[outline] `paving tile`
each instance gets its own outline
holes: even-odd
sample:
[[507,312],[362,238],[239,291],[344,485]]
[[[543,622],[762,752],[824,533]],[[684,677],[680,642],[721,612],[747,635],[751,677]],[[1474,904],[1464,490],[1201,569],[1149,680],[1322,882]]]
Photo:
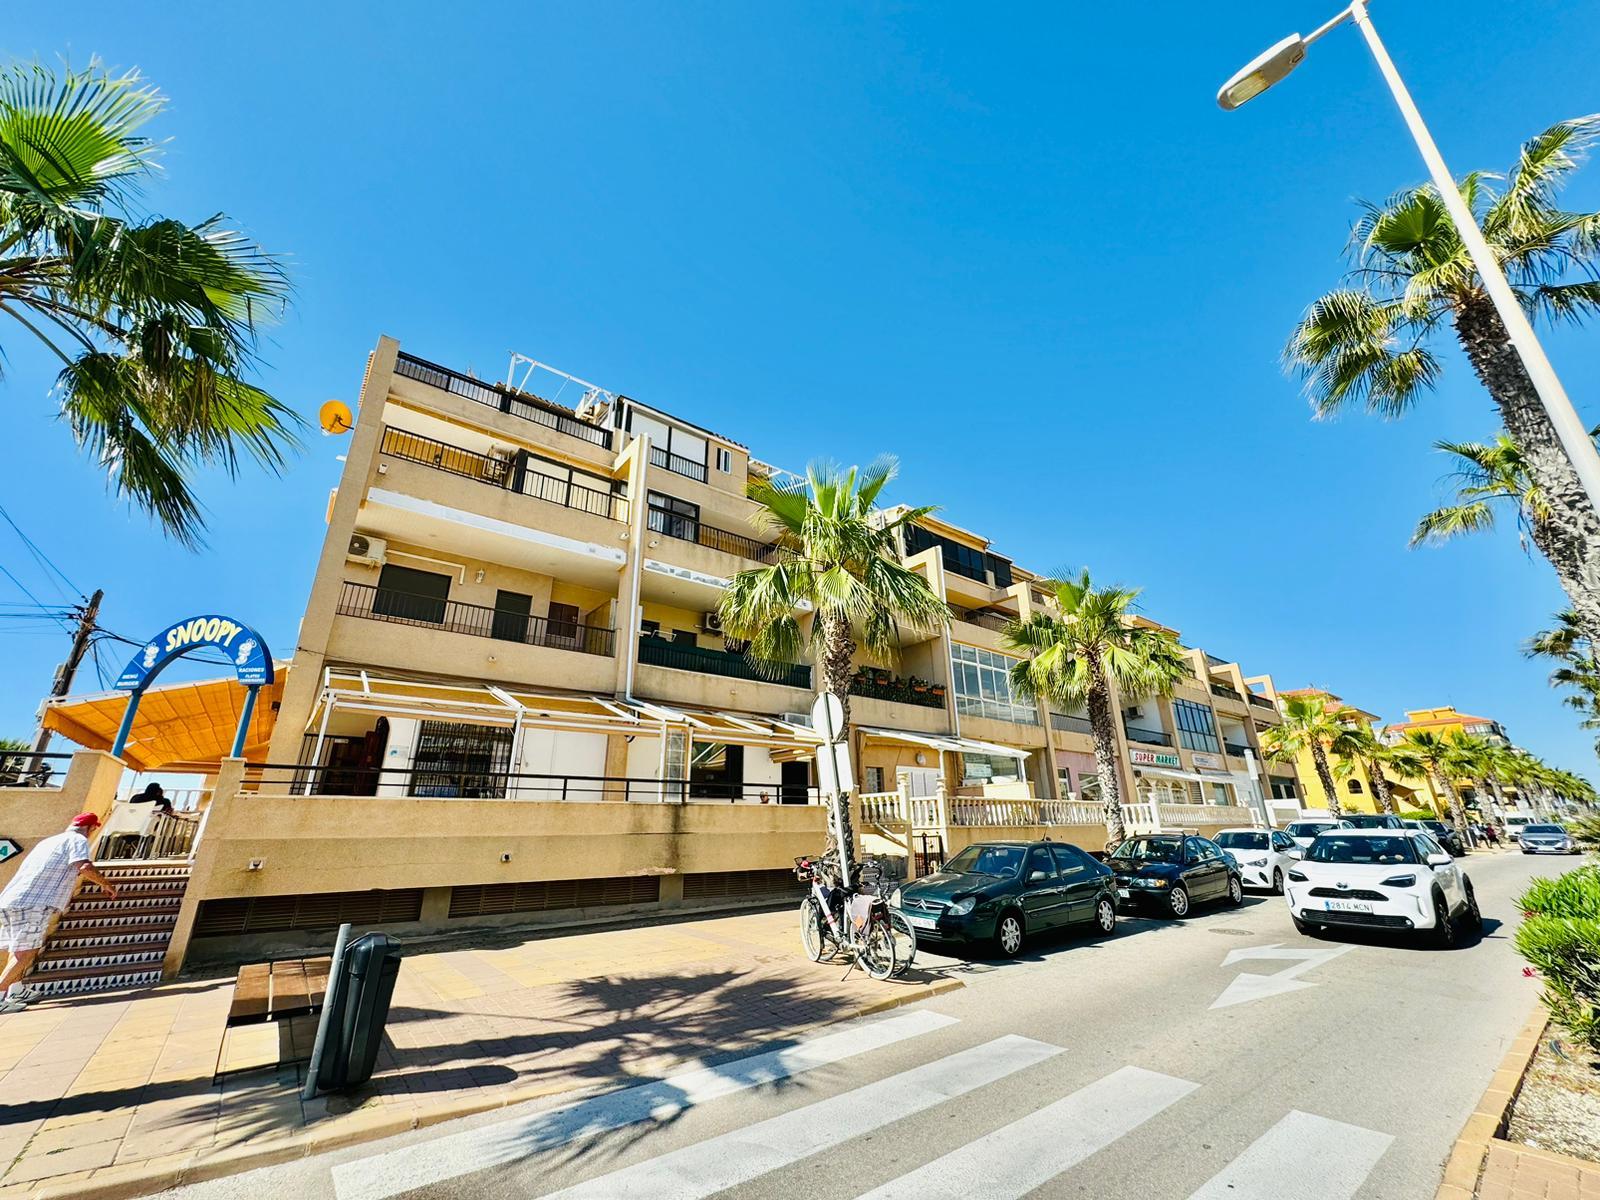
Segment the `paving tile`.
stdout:
[[85,1145],[74,1146],[50,1153],[36,1155],[25,1153],[3,1178],[8,1183],[45,1179],[110,1165],[115,1159],[120,1143],[117,1139],[113,1139]]

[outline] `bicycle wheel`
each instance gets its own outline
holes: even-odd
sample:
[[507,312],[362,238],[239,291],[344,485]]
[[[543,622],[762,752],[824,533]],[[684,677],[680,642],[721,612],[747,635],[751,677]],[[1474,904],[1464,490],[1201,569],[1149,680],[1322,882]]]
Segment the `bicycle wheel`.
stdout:
[[801,903],[799,913],[800,917],[802,946],[807,957],[815,963],[826,957],[831,957],[836,949],[834,938],[825,921],[819,904],[813,896],[807,896]]
[[914,930],[904,916],[898,910],[890,908],[888,912],[888,919],[895,945],[896,975],[903,975],[914,962],[917,946]]
[[895,972],[895,960],[896,940],[888,922],[881,919],[874,919],[869,924],[857,953],[860,966],[874,980],[888,980]]

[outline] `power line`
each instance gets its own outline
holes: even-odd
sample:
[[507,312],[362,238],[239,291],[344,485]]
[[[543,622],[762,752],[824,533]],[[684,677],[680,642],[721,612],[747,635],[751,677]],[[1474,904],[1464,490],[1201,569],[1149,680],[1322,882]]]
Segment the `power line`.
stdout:
[[[0,562],[0,571],[16,585],[38,608],[43,609],[47,608],[4,564]],[[71,627],[63,620],[57,618],[58,622],[65,631],[72,632]]]
[[10,525],[35,559],[49,572],[53,572],[70,588],[73,595],[81,599],[85,593],[28,537],[3,506],[0,506],[0,516]]

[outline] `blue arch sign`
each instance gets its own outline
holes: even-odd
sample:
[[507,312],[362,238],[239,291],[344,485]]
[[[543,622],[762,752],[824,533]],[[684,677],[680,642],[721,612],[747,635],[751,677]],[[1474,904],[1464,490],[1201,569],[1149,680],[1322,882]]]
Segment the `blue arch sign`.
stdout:
[[204,614],[183,619],[171,625],[152,638],[130,662],[116,680],[115,689],[130,692],[129,701],[111,753],[119,758],[124,752],[141,695],[168,664],[202,647],[219,649],[229,657],[239,683],[247,690],[231,756],[240,757],[260,687],[274,683],[274,669],[270,651],[264,639],[252,628],[232,618],[215,614]]

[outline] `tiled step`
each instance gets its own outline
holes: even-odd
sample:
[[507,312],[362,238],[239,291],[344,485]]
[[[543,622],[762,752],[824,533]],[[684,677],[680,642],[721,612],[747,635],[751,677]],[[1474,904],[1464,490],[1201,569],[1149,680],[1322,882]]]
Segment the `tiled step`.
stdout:
[[78,917],[65,916],[58,922],[51,939],[52,943],[98,937],[133,937],[158,936],[169,937],[176,926],[177,912],[175,908],[174,912],[134,917],[98,916],[86,914]]
[[[186,888],[186,881],[157,880],[115,881],[117,899],[139,899],[158,896],[182,896]],[[80,889],[73,899],[82,900],[110,899],[109,895],[98,886],[90,884]]]
[[25,982],[46,995],[59,996],[152,985],[160,982],[162,964],[176,925],[190,873],[187,862],[97,863],[97,867],[118,890],[113,899],[99,885],[87,884],[76,894],[57,923]]
[[89,951],[51,950],[41,953],[38,960],[40,972],[93,970],[118,972],[149,967],[158,968],[165,954],[165,943],[154,946],[136,944]]
[[106,932],[73,931],[64,935],[59,932],[52,936],[48,950],[42,951],[37,960],[41,962],[69,955],[108,953],[154,948],[164,949],[171,939],[172,925],[140,929],[114,928]]
[[160,982],[161,976],[160,962],[153,967],[119,972],[109,972],[100,968],[90,968],[79,970],[54,970],[31,973],[24,981],[25,985],[47,996],[61,996],[128,988],[151,986]]

